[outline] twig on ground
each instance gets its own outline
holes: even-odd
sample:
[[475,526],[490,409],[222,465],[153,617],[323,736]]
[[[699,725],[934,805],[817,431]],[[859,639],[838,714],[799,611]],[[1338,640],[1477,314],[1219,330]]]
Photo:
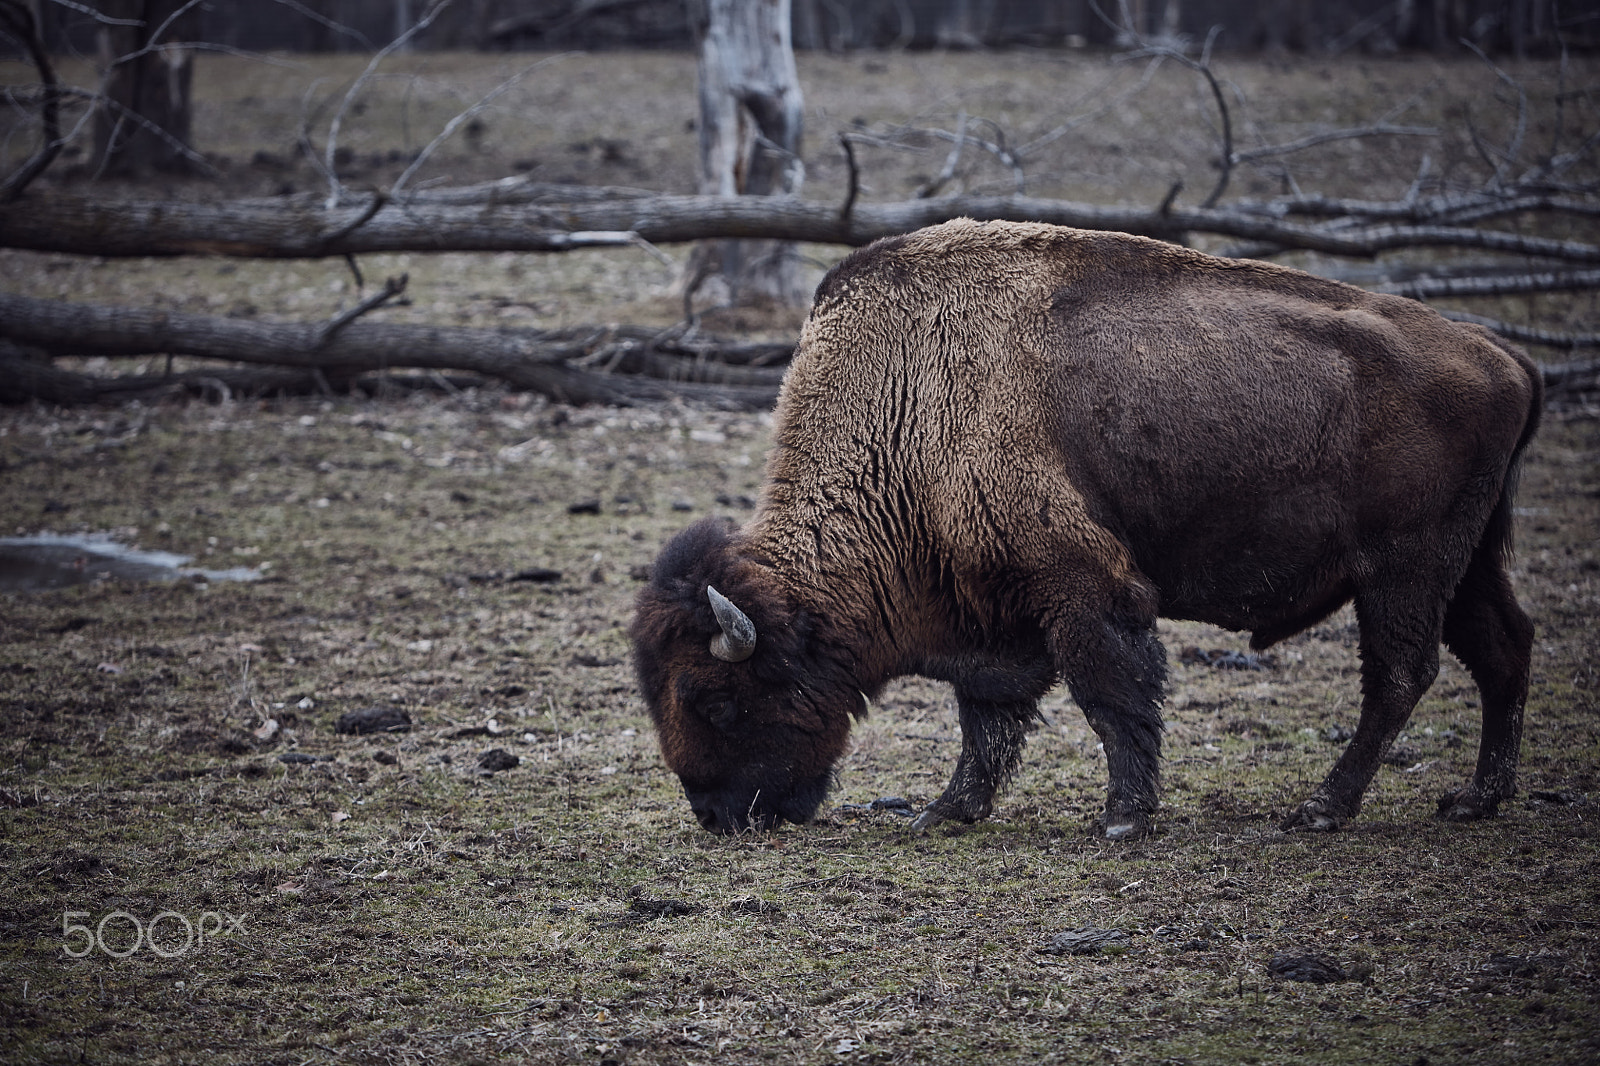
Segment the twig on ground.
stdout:
[[320,349],[326,346],[336,334],[351,322],[403,294],[408,282],[409,274],[402,274],[397,277],[388,277],[382,289],[330,319],[320,328],[314,347]]

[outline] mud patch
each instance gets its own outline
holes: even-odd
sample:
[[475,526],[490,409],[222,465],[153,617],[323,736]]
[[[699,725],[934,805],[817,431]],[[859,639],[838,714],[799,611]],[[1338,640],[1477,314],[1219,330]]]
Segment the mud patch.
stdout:
[[0,592],[34,592],[114,580],[143,581],[169,581],[188,580],[197,582],[258,581],[264,576],[260,570],[242,567],[219,570],[189,567],[190,557],[165,552],[137,550],[98,536],[60,536],[44,534],[33,536],[0,538]]

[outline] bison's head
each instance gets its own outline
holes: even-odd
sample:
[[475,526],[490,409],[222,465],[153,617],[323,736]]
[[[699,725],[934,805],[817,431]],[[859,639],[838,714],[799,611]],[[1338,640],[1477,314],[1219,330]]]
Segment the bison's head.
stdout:
[[649,585],[641,592],[632,629],[637,674],[658,733],[664,760],[680,779],[698,821],[710,831],[731,832],[751,827],[769,829],[784,821],[810,821],[833,781],[833,766],[845,749],[852,714],[861,709],[861,697],[841,656],[821,641],[815,616],[792,602],[769,568],[739,553],[726,523],[708,518],[670,540],[655,563]]

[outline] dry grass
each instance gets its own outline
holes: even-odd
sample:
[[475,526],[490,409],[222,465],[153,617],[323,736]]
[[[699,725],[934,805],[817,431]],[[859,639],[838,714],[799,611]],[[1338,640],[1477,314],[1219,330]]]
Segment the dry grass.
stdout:
[[[199,406],[77,415],[13,412],[0,425],[7,490],[0,529],[107,529],[204,560],[272,564],[260,585],[99,585],[7,600],[0,640],[4,824],[5,1034],[10,1061],[213,1057],[229,1061],[611,1058],[630,1062],[1018,1058],[1055,1055],[1111,1061],[1328,1060],[1571,1061],[1595,1054],[1595,725],[1596,423],[1557,418],[1536,446],[1525,482],[1519,589],[1541,628],[1520,798],[1494,823],[1448,827],[1430,819],[1433,797],[1469,772],[1477,739],[1476,693],[1449,663],[1349,832],[1287,837],[1273,827],[1337,753],[1321,731],[1354,718],[1353,633],[1345,616],[1279,648],[1276,670],[1239,674],[1178,662],[1181,646],[1242,647],[1236,636],[1173,625],[1166,805],[1153,840],[1112,848],[1092,836],[1105,771],[1088,730],[1065,696],[1053,699],[1022,774],[989,824],[911,836],[898,815],[862,809],[884,794],[925,802],[941,788],[957,747],[953,704],[943,687],[908,680],[890,691],[864,726],[821,823],[730,841],[701,833],[656,754],[624,656],[631,577],[671,527],[756,489],[765,421],[688,412],[565,411],[489,392],[450,401]],[[237,915],[243,924],[182,955],[67,958],[63,922],[94,924],[118,909],[147,922],[159,913]],[[1372,971],[1366,980],[1319,987],[1269,979],[1271,956],[1305,948]],[[1127,952],[1093,959],[1038,955],[1053,933],[1084,924],[1127,930]],[[379,740],[334,735],[338,714],[377,702],[406,707],[418,728]],[[491,745],[521,756],[519,768],[483,776],[475,761]],[[563,571],[549,586],[492,577],[536,565]],[[132,926],[116,918],[105,929],[114,950],[129,945]],[[160,944],[173,951],[182,929],[169,917]],[[252,735],[270,717],[284,727],[270,742]],[[568,515],[568,505],[593,498],[601,514]],[[288,749],[319,757],[309,766],[279,761]]]

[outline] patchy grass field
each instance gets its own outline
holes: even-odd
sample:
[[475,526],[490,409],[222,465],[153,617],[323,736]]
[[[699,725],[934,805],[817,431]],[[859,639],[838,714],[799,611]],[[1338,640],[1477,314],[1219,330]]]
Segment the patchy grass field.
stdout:
[[[1173,625],[1166,803],[1152,840],[1112,848],[1091,833],[1105,772],[1091,733],[1064,695],[1053,700],[1021,774],[991,823],[912,836],[899,815],[866,807],[885,795],[925,802],[941,789],[958,745],[952,697],[938,685],[911,681],[892,689],[863,728],[821,823],[734,841],[702,833],[658,757],[630,676],[623,633],[638,572],[667,532],[700,512],[732,511],[757,489],[766,420],[689,412],[576,411],[477,393],[430,402],[259,404],[62,414],[12,411],[0,423],[4,529],[94,529],[194,556],[208,568],[253,564],[268,575],[259,584],[96,584],[6,599],[0,633],[3,1035],[9,1061],[172,1059],[299,1062],[466,1058],[645,1062],[1025,1059],[1046,1055],[1105,1061],[1581,1061],[1600,1052],[1595,781],[1600,433],[1594,420],[1552,417],[1524,477],[1518,588],[1540,628],[1520,795],[1495,822],[1453,827],[1430,819],[1434,797],[1469,773],[1479,734],[1475,690],[1449,662],[1347,833],[1285,836],[1274,825],[1333,761],[1329,727],[1353,725],[1357,683],[1348,615],[1276,648],[1271,670],[1230,672],[1179,661],[1183,647],[1242,649],[1241,637]],[[1318,986],[1268,977],[1277,953],[1328,954],[1360,979]],[[334,734],[339,714],[375,704],[404,708],[416,728],[374,738]],[[1040,955],[1055,933],[1089,924],[1129,935],[1116,955]],[[491,747],[516,755],[521,765],[489,775],[477,765]],[[514,580],[534,567],[560,571],[554,582]],[[135,951],[133,919],[152,931]]]
[[[0,534],[89,531],[265,574],[255,584],[101,582],[0,600],[0,1050],[6,1062],[147,1060],[300,1063],[434,1060],[635,1063],[929,1061],[1562,1063],[1600,1060],[1600,844],[1596,837],[1596,664],[1600,659],[1600,425],[1586,409],[1553,411],[1530,454],[1519,500],[1517,590],[1539,627],[1520,794],[1494,822],[1453,827],[1432,820],[1434,798],[1470,773],[1479,733],[1476,690],[1448,658],[1352,827],[1334,836],[1281,835],[1274,826],[1330,767],[1358,700],[1353,621],[1346,613],[1276,648],[1264,671],[1214,669],[1183,650],[1244,649],[1242,636],[1171,624],[1165,805],[1151,839],[1110,847],[1092,835],[1105,777],[1093,736],[1064,693],[1053,698],[1018,779],[989,823],[913,835],[880,797],[926,802],[942,789],[958,747],[953,699],[944,687],[913,680],[892,687],[863,726],[820,823],[728,841],[701,832],[659,758],[630,675],[624,632],[638,575],[667,534],[704,513],[744,514],[759,489],[767,419],[687,410],[571,410],[491,389],[441,398],[241,402],[86,411],[0,411]],[[412,315],[535,324],[671,317],[664,267],[632,252],[550,259],[416,256]],[[21,291],[299,316],[332,313],[341,269],[329,264],[111,263],[0,253],[0,284]],[[1061,59],[937,56],[812,61],[813,103],[855,91],[871,122],[912,119],[909,101],[1042,84]],[[376,705],[405,710],[414,728],[374,737],[336,734],[339,715]],[[1269,975],[1275,956],[1328,957],[1347,979],[1318,985]],[[1124,935],[1096,955],[1049,954],[1056,935],[1091,925]],[[1466,76],[1459,67],[1374,64],[1392,81]],[[1309,102],[1281,91],[1283,113],[1334,105],[1315,75]],[[681,79],[682,57],[643,57],[631,68]],[[1011,118],[1047,132],[1035,91]],[[551,176],[616,181],[602,148],[592,170]],[[488,773],[479,760],[491,748],[517,757],[514,767]],[[654,127],[686,142],[687,82],[676,122]],[[1116,174],[1117,154],[1100,148],[1085,169]],[[1271,97],[1270,63],[1245,74]],[[904,100],[860,88],[887,79]]]

